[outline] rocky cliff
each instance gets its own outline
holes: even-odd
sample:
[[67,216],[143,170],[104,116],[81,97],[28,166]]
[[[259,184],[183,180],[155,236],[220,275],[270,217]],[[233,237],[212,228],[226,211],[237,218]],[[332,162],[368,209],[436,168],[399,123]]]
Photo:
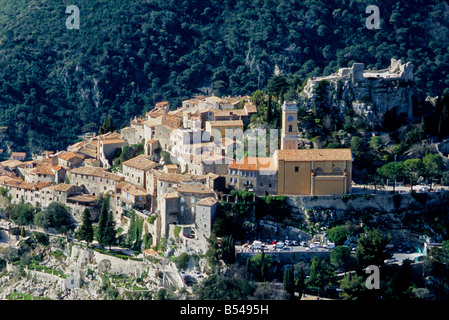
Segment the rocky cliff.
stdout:
[[413,106],[412,98],[416,91],[413,79],[413,71],[414,67],[411,63],[402,64],[401,60],[392,59],[388,69],[380,70],[364,70],[364,64],[355,62],[351,68],[342,68],[337,73],[324,77],[310,78],[300,94],[299,100],[304,109],[318,111],[323,108],[334,116],[347,114],[348,111],[365,119],[368,125],[381,125],[386,114],[390,112],[394,115],[401,117],[412,117]]

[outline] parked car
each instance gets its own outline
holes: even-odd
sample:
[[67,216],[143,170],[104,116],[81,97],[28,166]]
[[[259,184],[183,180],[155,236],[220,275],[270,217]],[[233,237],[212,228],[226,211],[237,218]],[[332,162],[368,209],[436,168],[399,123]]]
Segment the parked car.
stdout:
[[275,249],[282,249],[285,245],[285,243],[283,242],[277,242],[275,246]]

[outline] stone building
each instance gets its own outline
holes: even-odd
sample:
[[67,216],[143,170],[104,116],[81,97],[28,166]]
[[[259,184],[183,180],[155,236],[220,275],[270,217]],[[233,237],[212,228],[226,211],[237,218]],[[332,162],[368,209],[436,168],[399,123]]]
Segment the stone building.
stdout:
[[267,157],[246,157],[240,161],[235,161],[229,165],[227,177],[226,181],[228,188],[231,187],[240,190],[247,190],[256,193],[257,196],[261,196],[276,195],[278,191],[277,174],[273,158]]
[[81,166],[84,160],[85,160],[85,156],[83,154],[72,152],[66,152],[59,154],[57,157],[58,165],[68,169],[75,168]]
[[54,185],[50,185],[46,187],[41,189],[41,203],[44,208],[53,202],[59,202],[63,204],[67,204],[67,199],[72,196],[79,195],[83,193],[83,189],[79,186],[74,185],[70,184],[58,184]]
[[204,241],[207,245],[207,241],[211,235],[213,222],[216,214],[219,203],[214,197],[210,197],[199,200],[196,204],[195,225],[198,239]]
[[110,168],[111,166],[111,161],[113,160],[115,152],[117,149],[121,149],[124,145],[125,146],[129,144],[124,139],[118,138],[116,139],[104,139],[98,140],[98,144],[97,159],[101,161],[102,167],[106,168]]
[[116,189],[116,194],[118,202],[118,205],[128,211],[132,209],[147,210],[151,209],[151,198],[146,189],[142,187],[125,181],[118,182]]
[[146,174],[149,170],[159,166],[159,164],[149,159],[149,157],[143,154],[123,162],[123,175],[125,176],[125,180],[129,182],[137,185],[142,187],[146,187]]
[[101,168],[93,167],[80,167],[70,170],[68,173],[68,177],[71,184],[74,184],[79,186],[83,186],[84,192],[97,196],[102,193],[104,194],[108,192],[115,192],[117,186],[120,181],[124,181],[126,179],[124,177],[107,171]]
[[283,195],[324,195],[345,194],[351,191],[352,165],[353,157],[350,149],[311,149],[309,150],[276,150],[274,157],[275,165],[278,175],[278,194]]

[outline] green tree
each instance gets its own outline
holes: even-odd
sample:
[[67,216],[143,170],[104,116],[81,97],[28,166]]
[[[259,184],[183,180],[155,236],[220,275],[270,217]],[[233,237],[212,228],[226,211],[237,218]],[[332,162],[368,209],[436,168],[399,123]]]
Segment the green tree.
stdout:
[[115,222],[114,220],[112,211],[109,211],[108,214],[106,227],[105,234],[105,240],[104,238],[105,243],[111,247],[112,245],[116,243],[117,240],[115,226]]
[[413,191],[413,182],[418,180],[419,178],[423,173],[425,169],[424,168],[424,162],[419,159],[408,159],[403,162],[404,167],[404,172],[406,176],[410,179],[410,183],[411,191]]
[[93,240],[94,238],[94,232],[92,224],[91,215],[89,208],[85,208],[83,212],[82,219],[82,225],[81,225],[77,235],[79,240],[82,241],[86,241],[88,247]]
[[362,137],[354,136],[350,138],[350,147],[353,154],[355,160],[362,160],[365,156],[367,152],[367,146]]
[[34,216],[34,220],[33,218],[34,223],[37,227],[44,228],[44,229],[48,227],[48,221],[44,212],[42,211],[38,211]]
[[257,279],[261,281],[266,281],[271,272],[271,269],[274,267],[275,263],[271,255],[266,255],[263,251],[261,254],[257,254],[252,257],[250,262],[251,272],[254,276]]
[[108,116],[105,120],[100,128],[99,133],[99,135],[105,134],[110,132],[114,132],[116,129],[113,123],[113,121],[112,116]]
[[[390,162],[377,169],[377,173],[381,176],[387,179],[394,181],[404,177],[404,166],[403,162]],[[393,192],[395,192],[395,184],[393,184]]]
[[340,293],[340,297],[344,300],[357,300],[363,297],[367,290],[366,285],[366,281],[365,277],[357,275],[356,273],[347,273],[343,279],[340,285],[340,289],[343,291]]
[[11,219],[17,224],[21,226],[30,224],[34,219],[35,210],[31,204],[23,203],[15,204],[11,205],[6,208],[6,212],[10,219]]
[[300,267],[297,275],[295,278],[295,291],[298,292],[300,299],[302,296],[302,295],[306,288],[305,280],[306,278],[305,272],[303,267]]
[[422,161],[424,168],[424,175],[432,180],[443,173],[443,162],[441,158],[438,154],[431,154],[429,153],[423,157]]
[[60,232],[65,232],[70,224],[71,222],[71,217],[68,208],[61,203],[57,202],[52,202],[48,207],[44,209],[44,213],[47,221],[48,221],[48,226],[54,228]]
[[331,263],[337,267],[338,268],[342,268],[346,271],[350,266],[354,264],[354,259],[351,254],[351,249],[348,247],[342,246],[338,246],[333,249],[331,253],[330,258]]
[[284,290],[286,290],[289,295],[290,299],[294,299],[295,285],[294,269],[292,264],[289,268],[285,268],[283,278],[283,286]]
[[97,234],[97,239],[99,244],[103,249],[108,243],[108,232],[109,222],[108,224],[109,216],[109,204],[107,200],[109,200],[109,196],[105,196],[103,199],[103,203],[100,211],[98,227]]
[[346,227],[345,225],[338,225],[333,227],[326,230],[326,237],[337,246],[339,246],[343,245],[347,238],[349,234],[349,232]]
[[289,88],[289,84],[287,80],[284,76],[280,75],[273,75],[268,81],[267,87],[268,89],[269,94],[274,96],[276,98],[276,102],[282,105],[284,99],[284,95],[285,95]]
[[442,245],[440,249],[435,251],[439,252],[435,256],[438,258],[434,260],[436,260],[442,263],[447,264],[449,265],[449,240],[446,240],[442,242]]
[[329,285],[330,285],[332,280],[335,275],[332,267],[324,259],[320,259],[315,256],[311,261],[310,271],[308,284],[315,287],[319,288],[321,290],[326,290]]
[[224,274],[212,274],[195,287],[194,288],[194,292],[199,300],[247,300],[255,290],[255,287],[253,283],[249,282],[244,278],[237,274],[233,274],[229,271]]
[[382,266],[385,259],[389,258],[390,254],[386,253],[386,247],[390,241],[391,235],[384,235],[380,229],[373,229],[368,231],[364,234],[360,235],[358,242],[358,246],[356,251],[356,255],[358,266],[362,266],[373,265]]

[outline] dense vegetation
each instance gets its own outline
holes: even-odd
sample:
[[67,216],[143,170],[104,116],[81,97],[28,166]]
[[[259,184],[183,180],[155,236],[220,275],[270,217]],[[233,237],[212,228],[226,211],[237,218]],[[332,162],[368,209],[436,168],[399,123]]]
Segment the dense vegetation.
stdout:
[[[447,3],[442,1],[331,1],[189,0],[150,1],[94,1],[82,0],[75,2],[80,10],[80,29],[68,30],[64,24],[69,15],[64,12],[70,1],[15,0],[0,0],[0,126],[9,127],[0,147],[36,152],[46,149],[59,149],[76,140],[79,134],[97,130],[108,116],[112,117],[117,128],[162,100],[170,100],[172,107],[178,107],[181,100],[201,91],[208,93],[240,95],[251,94],[258,89],[265,90],[276,65],[294,87],[298,87],[309,77],[333,72],[354,62],[364,62],[368,68],[385,68],[392,57],[412,62],[416,67],[415,77],[417,86],[421,95],[439,95],[448,85],[447,73],[449,65]],[[373,4],[380,6],[381,30],[370,30],[365,27],[366,7]]]

